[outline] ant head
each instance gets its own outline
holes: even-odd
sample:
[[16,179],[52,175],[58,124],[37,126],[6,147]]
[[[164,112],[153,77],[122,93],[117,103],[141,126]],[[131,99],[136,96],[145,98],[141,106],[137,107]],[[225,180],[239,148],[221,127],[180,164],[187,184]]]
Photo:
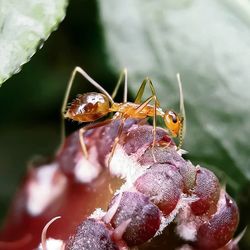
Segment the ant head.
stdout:
[[166,111],[164,115],[164,121],[166,126],[170,131],[172,135],[172,136],[176,137],[181,135],[182,134],[183,124],[183,117],[182,117],[178,114],[171,110],[167,111]]

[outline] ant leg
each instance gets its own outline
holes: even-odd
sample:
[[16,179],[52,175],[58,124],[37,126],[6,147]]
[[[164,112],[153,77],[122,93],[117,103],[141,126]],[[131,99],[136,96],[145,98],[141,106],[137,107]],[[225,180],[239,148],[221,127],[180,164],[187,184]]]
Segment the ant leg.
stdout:
[[148,77],[144,79],[138,91],[134,102],[137,103],[141,103],[141,99],[143,95],[145,90],[146,84],[150,84],[149,85],[152,95],[152,97],[150,97],[143,103],[145,104],[140,105],[138,108],[139,111],[136,112],[140,112],[150,101],[154,99],[154,107],[153,124],[153,134],[154,138],[153,145],[154,147],[156,136],[156,121],[157,107],[161,106],[160,105],[158,98],[156,96],[156,92],[152,82],[151,79],[149,79]]
[[136,113],[137,113],[144,109],[150,102],[150,101],[154,100],[154,105],[153,122],[153,136],[152,151],[152,155],[155,163],[156,161],[155,156],[153,152],[154,146],[155,148],[156,134],[156,122],[157,106],[157,97],[154,95],[150,97],[136,109]]
[[[144,93],[146,84],[149,84],[150,89],[153,97],[154,96],[156,97],[156,92],[152,82],[151,79],[147,78],[145,78],[141,84],[140,88],[139,89],[135,98],[135,99],[134,103],[138,104],[141,103],[141,99]],[[158,107],[160,106],[158,98],[156,98],[156,101]]]
[[157,97],[154,95],[150,97],[144,102],[136,109],[135,113],[139,113],[141,111],[153,100],[154,100],[154,105],[153,122],[153,146],[154,148],[156,137],[156,122],[157,108],[158,106]]
[[113,119],[109,119],[98,123],[92,124],[90,124],[84,127],[79,130],[79,139],[81,146],[84,156],[88,159],[88,153],[86,145],[84,141],[84,137],[83,137],[85,132],[91,129],[97,128],[105,125],[111,122],[112,120]]
[[86,131],[86,129],[82,128],[79,130],[79,139],[82,150],[83,153],[86,159],[88,159],[89,155],[88,154],[87,148],[83,138],[84,134]]
[[121,123],[119,127],[118,133],[116,137],[112,146],[112,150],[111,151],[108,162],[108,166],[110,166],[110,163],[114,154],[116,147],[118,143],[124,127],[124,125],[126,118],[124,117],[121,118]]
[[179,72],[176,76],[177,78],[179,88],[180,102],[180,115],[179,113],[181,120],[181,126],[179,136],[179,144],[177,148],[178,149],[180,149],[183,143],[186,131],[186,119],[184,103],[184,99],[183,94],[182,85]]
[[77,66],[77,68],[76,66],[72,72],[70,79],[68,83],[62,107],[61,111],[62,115],[65,111],[69,96],[76,74],[77,73],[81,74],[85,79],[89,81],[89,83],[90,83],[105,95],[108,97],[109,101],[113,104],[114,102],[112,98],[104,88],[102,88],[100,84],[99,84],[93,79],[81,68]]
[[123,77],[124,79],[124,87],[123,102],[127,102],[127,94],[128,90],[127,83],[127,70],[125,67],[122,72],[121,72],[117,83],[113,92],[111,96],[113,100],[117,94],[118,90],[122,83]]
[[104,88],[102,88],[100,84],[99,84],[93,79],[81,68],[77,66],[78,67],[75,67],[71,74],[71,76],[67,85],[67,86],[63,102],[61,109],[62,124],[61,125],[61,145],[62,147],[65,137],[65,133],[64,116],[66,109],[67,104],[70,92],[73,85],[74,80],[76,76],[76,73],[78,73],[84,77],[87,80],[95,87],[105,95],[106,95],[112,105],[114,102],[112,98]]

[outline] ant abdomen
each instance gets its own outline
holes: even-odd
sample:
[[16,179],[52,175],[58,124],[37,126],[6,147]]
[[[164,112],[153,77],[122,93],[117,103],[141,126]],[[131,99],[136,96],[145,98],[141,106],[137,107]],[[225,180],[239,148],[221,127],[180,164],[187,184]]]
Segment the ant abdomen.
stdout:
[[95,92],[89,92],[82,95],[81,94],[77,96],[77,98],[72,101],[67,110],[64,116],[65,118],[69,118],[76,121],[81,122],[89,122],[94,121],[104,116],[109,113],[110,104],[109,100],[107,96],[103,94]]

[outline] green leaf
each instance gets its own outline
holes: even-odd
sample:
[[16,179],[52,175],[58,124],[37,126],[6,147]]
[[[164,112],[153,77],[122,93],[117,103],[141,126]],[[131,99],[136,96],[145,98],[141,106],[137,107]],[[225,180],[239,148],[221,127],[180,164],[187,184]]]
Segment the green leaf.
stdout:
[[67,0],[16,0],[0,0],[0,85],[11,76],[20,71],[20,67],[30,59],[39,47],[42,47],[43,43],[48,37],[57,27],[64,17],[67,3]]
[[135,95],[144,77],[148,76],[153,80],[162,108],[174,108],[178,110],[179,97],[176,73],[180,73],[183,85],[187,120],[187,130],[184,147],[189,153],[188,158],[194,162],[214,169],[221,177],[225,177],[225,182],[235,189],[241,188],[245,182],[250,180],[250,82],[250,28],[250,5],[249,1],[224,0],[220,1],[184,0],[179,1],[169,0],[152,1],[132,0],[128,1],[116,0],[99,1],[101,18],[103,23],[105,37],[111,65],[118,72],[124,67],[128,67],[130,91]]

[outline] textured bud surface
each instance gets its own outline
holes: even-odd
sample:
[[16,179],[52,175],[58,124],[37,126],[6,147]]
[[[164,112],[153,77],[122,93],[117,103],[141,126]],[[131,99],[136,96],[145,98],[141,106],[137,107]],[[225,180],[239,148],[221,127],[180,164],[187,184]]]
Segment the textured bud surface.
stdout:
[[206,222],[200,226],[197,232],[197,241],[196,245],[201,248],[206,249],[216,249],[225,245],[232,238],[235,231],[237,227],[239,221],[239,217],[238,210],[236,203],[231,199],[231,197],[222,190],[221,193],[217,211],[211,218],[208,222]]
[[238,241],[231,240],[237,227],[239,216],[238,208],[235,203],[221,188],[217,178],[211,171],[192,164],[181,156],[182,151],[178,150],[165,130],[161,128],[156,128],[156,141],[153,148],[152,144],[153,140],[152,126],[139,124],[136,120],[127,119],[111,159],[110,154],[114,141],[117,136],[121,122],[117,119],[103,126],[88,131],[82,135],[89,155],[87,160],[84,155],[79,140],[79,130],[68,137],[61,149],[49,163],[31,166],[29,173],[15,199],[13,205],[0,236],[0,250],[2,245],[4,250],[12,244],[16,246],[15,250],[35,250],[41,242],[41,234],[45,225],[55,216],[61,216],[61,219],[50,227],[46,235],[48,243],[66,243],[67,250],[86,249],[96,250],[115,249],[124,250],[130,247],[136,247],[140,250],[158,250],[191,249],[195,250],[206,249],[214,250],[219,249],[236,249]]
[[193,213],[196,215],[201,215],[205,213],[213,214],[216,211],[217,207],[217,203],[219,199],[220,193],[220,187],[219,182],[217,178],[212,172],[207,169],[199,167],[198,167],[197,171],[196,180],[196,184],[194,188],[193,193],[200,199],[190,204]]
[[77,227],[77,229],[76,234],[72,238],[66,247],[66,250],[81,250],[79,249],[86,250],[117,250],[119,249],[111,239],[111,235],[108,230],[104,223],[96,221],[97,220],[91,219],[87,219]]
[[[128,226],[123,236],[123,238],[129,246],[133,246],[138,245],[145,242],[149,239],[153,237],[160,225],[160,212],[158,208],[153,204],[149,200],[149,198],[140,193],[134,192],[123,192],[118,209],[111,221],[111,223],[114,227],[117,227],[124,221],[131,219],[131,221]],[[112,202],[111,200],[111,205],[117,199],[117,195]]]
[[181,186],[176,185],[174,180],[167,173],[171,171],[166,167],[165,172],[162,168],[157,171],[157,167],[151,169],[151,168],[147,170],[147,172],[138,178],[135,183],[135,186],[138,191],[149,197],[152,202],[157,205],[164,214],[167,215],[173,211],[177,204],[180,198],[181,194]]

